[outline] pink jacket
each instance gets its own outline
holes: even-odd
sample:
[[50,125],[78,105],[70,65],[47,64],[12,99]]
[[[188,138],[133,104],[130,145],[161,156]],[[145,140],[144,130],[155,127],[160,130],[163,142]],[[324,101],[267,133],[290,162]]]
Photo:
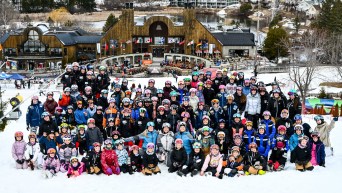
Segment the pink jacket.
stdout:
[[204,163],[201,170],[205,172],[208,167],[209,166],[215,168],[216,166],[216,171],[219,172],[221,172],[223,159],[222,160],[222,156],[219,152],[219,154],[215,156],[210,153],[210,154],[207,155]]
[[[67,173],[68,175],[72,175],[77,176],[82,174],[84,170],[84,163],[82,162],[78,162],[80,163],[78,168],[76,169],[78,170],[74,170],[72,167],[72,164],[69,164],[68,170]],[[75,171],[79,172],[75,174]]]
[[14,160],[18,160],[19,158],[19,160],[24,159],[24,156],[26,148],[26,142],[23,140],[19,141],[15,141],[12,147],[12,156]]

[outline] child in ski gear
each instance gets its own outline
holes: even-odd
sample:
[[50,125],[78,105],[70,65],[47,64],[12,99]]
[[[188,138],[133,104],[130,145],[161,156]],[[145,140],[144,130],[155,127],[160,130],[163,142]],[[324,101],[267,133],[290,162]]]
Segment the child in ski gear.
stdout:
[[139,146],[135,145],[134,145],[132,146],[131,147],[131,152],[129,157],[130,161],[130,167],[132,172],[141,172],[142,170],[142,157],[139,153]]
[[199,142],[195,142],[192,146],[193,147],[193,151],[190,153],[189,158],[188,166],[181,170],[181,172],[185,175],[189,174],[190,172],[192,177],[198,174],[202,167],[205,159],[205,157],[201,149],[201,145]]
[[242,165],[243,158],[240,154],[240,148],[236,146],[232,148],[231,153],[230,155],[225,155],[223,159],[224,159],[224,162],[226,162],[224,168],[225,166],[224,173],[229,177],[234,177],[239,171],[243,171],[243,163]]
[[208,126],[204,126],[201,130],[202,130],[202,133],[199,134],[197,138],[197,141],[201,143],[202,151],[204,154],[204,156],[206,156],[208,155],[210,151],[210,147],[214,144],[215,144],[215,140],[210,133],[210,128]]
[[192,151],[192,144],[194,141],[193,137],[190,133],[186,131],[186,123],[184,122],[180,122],[179,125],[179,133],[178,131],[175,135],[175,139],[182,139],[183,141],[183,146],[187,153],[188,156]]
[[46,153],[48,149],[52,148],[56,150],[57,150],[57,143],[60,144],[64,143],[63,142],[60,138],[56,138],[54,132],[50,132],[52,133],[48,133],[47,136],[45,136],[41,137],[39,141],[40,147],[41,152],[46,155]]
[[157,133],[159,132],[154,129],[155,125],[153,121],[147,123],[147,127],[144,132],[143,132],[138,135],[132,137],[126,138],[125,137],[125,142],[132,141],[137,141],[142,140],[143,142],[142,148],[144,152],[147,148],[147,144],[150,143],[156,144],[157,142],[158,136],[159,134]]
[[99,128],[95,126],[95,120],[93,118],[89,118],[87,121],[88,128],[86,132],[87,146],[89,150],[92,148],[91,145],[96,142],[99,142],[101,145],[103,142],[103,135]]
[[225,89],[225,85],[220,85],[218,86],[219,90],[219,93],[217,94],[217,98],[219,101],[219,105],[220,107],[224,107],[225,106],[227,101],[226,102],[228,94],[226,93]]
[[[284,138],[286,137],[285,134],[279,135],[281,134],[275,136],[274,143],[268,164],[268,171],[279,171],[284,170],[287,159],[287,150],[288,152],[287,145],[287,140]],[[286,128],[285,126],[281,126],[284,127],[285,130]],[[282,129],[284,128],[279,128]]]
[[230,155],[232,153],[231,151],[234,146],[238,146],[240,149],[240,153],[243,157],[246,154],[247,150],[245,145],[243,141],[241,136],[239,134],[235,134],[233,138],[233,141],[229,148]]
[[120,169],[121,172],[125,173],[130,172],[128,173],[132,174],[132,172],[129,167],[129,158],[128,153],[126,149],[124,149],[124,140],[120,139],[115,142],[116,150],[116,154],[118,158],[118,161]]
[[239,134],[241,137],[243,134],[243,125],[241,121],[241,114],[237,113],[236,112],[233,116],[234,119],[232,125],[232,136],[236,135],[234,134]]
[[223,163],[222,155],[219,153],[219,149],[218,145],[215,144],[210,147],[210,152],[206,157],[203,165],[201,171],[200,175],[203,176],[205,172],[211,173],[211,175],[220,178],[218,179],[222,179],[222,161]]
[[286,134],[289,139],[294,133],[294,131],[295,130],[291,129],[293,124],[291,119],[289,118],[288,117],[288,111],[287,109],[283,109],[281,112],[281,117],[277,119],[276,123],[276,127],[280,126],[278,125],[283,125],[287,128],[287,132]]
[[173,148],[174,137],[174,133],[171,131],[170,130],[171,125],[168,123],[163,123],[162,129],[159,133],[157,141],[158,153],[158,157],[161,162],[166,161],[166,165],[169,166],[170,164],[170,153]]
[[148,143],[146,146],[146,150],[143,156],[143,157],[142,161],[143,165],[142,173],[146,175],[150,175],[154,174],[161,173],[161,172],[158,166],[158,159],[155,153],[155,147],[154,143]]
[[42,164],[42,155],[40,151],[40,147],[38,142],[37,141],[36,134],[34,133],[30,133],[28,137],[29,142],[27,143],[25,153],[25,159],[28,165],[31,169],[32,170],[40,164]]
[[310,141],[311,153],[311,157],[312,157],[310,162],[311,162],[313,166],[317,166],[318,165],[324,167],[325,167],[325,147],[323,143],[320,139],[320,136],[318,132],[313,132],[311,135],[312,139],[313,139],[311,143]]
[[23,134],[21,131],[17,131],[14,136],[15,140],[15,141],[12,146],[12,156],[13,158],[16,162],[16,168],[19,169],[27,169],[27,163],[25,159],[26,143],[23,138]]
[[86,126],[84,125],[79,125],[78,128],[78,132],[75,138],[74,137],[75,146],[78,150],[79,154],[82,155],[87,152],[86,133],[85,135]]
[[221,131],[220,130],[217,134],[216,141],[215,143],[219,146],[219,150],[221,154],[223,154],[227,152],[228,152],[229,141],[227,140],[225,132]]
[[316,120],[317,125],[314,130],[314,131],[318,131],[320,135],[320,139],[323,143],[326,149],[326,153],[329,155],[333,155],[333,149],[331,145],[330,138],[330,133],[332,129],[333,129],[335,125],[335,121],[337,121],[337,117],[334,117],[329,125],[326,121],[325,123],[323,116],[319,115],[318,115],[314,117],[315,122]]
[[293,151],[296,147],[298,144],[298,140],[302,135],[303,137],[303,127],[300,125],[295,125],[294,128],[295,132],[291,137],[289,141],[289,145],[290,151]]
[[259,93],[257,93],[257,87],[255,86],[250,86],[250,93],[248,93],[247,97],[247,101],[245,111],[245,117],[247,117],[247,119],[252,121],[254,127],[258,127],[257,126],[259,119],[261,107],[261,101]]
[[73,177],[77,177],[83,173],[84,167],[84,163],[79,161],[77,157],[72,157],[70,160],[70,164],[68,168],[67,175],[68,178]]
[[171,174],[172,173],[177,171],[177,174],[181,176],[183,175],[182,171],[183,167],[188,167],[185,165],[187,162],[187,155],[185,150],[183,147],[183,140],[181,139],[176,139],[175,142],[175,146],[172,151],[170,155],[171,164],[168,170]]
[[255,138],[256,132],[253,128],[253,122],[251,121],[247,121],[246,124],[246,128],[243,132],[242,139],[243,137],[243,142],[245,143],[246,147],[246,149],[248,149],[248,145],[252,142],[254,142]]
[[120,173],[120,168],[119,166],[117,154],[116,153],[114,149],[113,151],[113,146],[112,141],[111,139],[107,139],[104,143],[105,145],[104,149],[101,155],[101,164],[103,172],[108,176],[114,174],[119,175]]
[[71,157],[76,157],[77,155],[77,150],[75,146],[71,141],[71,136],[69,135],[65,135],[63,139],[64,143],[63,144],[60,148],[59,151],[59,155],[61,166],[60,171],[64,173],[65,172],[67,172],[68,168],[70,163],[69,162]]
[[258,148],[256,143],[255,142],[251,142],[253,143],[249,144],[249,151],[243,156],[243,160],[244,166],[243,168],[245,172],[245,175],[251,175],[249,174],[258,175],[256,174],[262,175],[266,173],[266,162],[263,156],[258,152]]
[[291,153],[291,163],[295,163],[296,169],[297,170],[303,172],[307,170],[311,172],[314,168],[310,162],[312,158],[310,149],[307,144],[309,139],[308,137],[303,135],[299,139],[299,143]]
[[212,99],[211,102],[211,106],[209,110],[209,116],[212,121],[212,126],[213,128],[217,128],[219,120],[224,118],[224,112],[222,107],[220,106],[219,105],[219,100],[217,99]]
[[47,150],[47,156],[44,160],[43,165],[43,177],[47,178],[51,178],[57,174],[59,172],[60,168],[60,162],[57,156],[56,155],[56,150],[52,148],[51,148]]
[[266,161],[268,160],[268,155],[270,148],[270,141],[269,137],[265,134],[265,126],[264,124],[260,124],[258,130],[257,135],[256,133],[255,141],[258,147],[258,152],[263,156]]
[[268,137],[269,135],[270,140],[273,140],[275,133],[276,135],[276,130],[275,125],[271,119],[271,113],[268,111],[264,111],[263,114],[263,118],[264,116],[263,120],[261,120],[260,124],[264,124],[265,126],[265,133]]
[[88,174],[96,174],[98,175],[102,173],[101,166],[101,144],[97,142],[96,141],[93,145],[93,149],[87,153],[87,156],[81,161],[85,163],[86,171],[87,169]]
[[307,123],[303,123],[302,120],[302,116],[300,114],[296,114],[294,117],[294,121],[295,121],[294,125],[302,125],[303,127],[303,134],[309,137],[309,141],[312,141],[311,134],[313,132],[314,128],[310,128],[312,127]]

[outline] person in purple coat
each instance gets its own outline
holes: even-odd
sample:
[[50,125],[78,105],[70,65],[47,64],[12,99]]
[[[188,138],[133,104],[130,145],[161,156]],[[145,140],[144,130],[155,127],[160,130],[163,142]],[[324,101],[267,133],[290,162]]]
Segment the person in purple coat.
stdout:
[[43,177],[47,178],[51,178],[57,174],[60,169],[60,162],[57,156],[56,155],[56,150],[52,148],[49,148],[47,152],[47,156],[44,160],[43,165]]
[[13,158],[16,162],[16,168],[19,169],[27,169],[28,167],[27,163],[24,157],[25,152],[26,148],[26,143],[23,139],[23,134],[21,131],[17,131],[16,133],[15,131],[15,141],[13,145],[12,146],[12,156]]

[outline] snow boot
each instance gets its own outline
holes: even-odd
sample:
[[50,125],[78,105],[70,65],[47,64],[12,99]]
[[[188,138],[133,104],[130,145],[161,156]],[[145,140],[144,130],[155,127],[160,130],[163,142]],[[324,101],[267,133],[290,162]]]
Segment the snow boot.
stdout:
[[194,169],[191,173],[191,177],[192,177],[198,174],[198,170],[196,169]]
[[259,170],[258,173],[259,175],[263,175],[267,172],[263,170]]
[[185,174],[181,171],[177,171],[177,175],[181,177]]

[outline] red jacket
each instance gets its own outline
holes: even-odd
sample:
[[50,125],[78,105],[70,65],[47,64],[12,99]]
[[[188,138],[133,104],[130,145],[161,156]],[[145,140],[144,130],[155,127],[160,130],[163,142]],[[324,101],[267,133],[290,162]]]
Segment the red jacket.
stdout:
[[[105,149],[102,151],[101,158],[101,163],[103,171],[106,172],[107,169],[110,168],[115,168],[119,167],[117,154],[116,154],[115,150],[111,149],[112,150]],[[113,171],[114,173],[114,170]]]
[[70,99],[71,101],[70,95],[67,95],[63,94],[59,100],[58,104],[60,105],[58,106],[64,107],[68,107],[66,106],[70,105]]

